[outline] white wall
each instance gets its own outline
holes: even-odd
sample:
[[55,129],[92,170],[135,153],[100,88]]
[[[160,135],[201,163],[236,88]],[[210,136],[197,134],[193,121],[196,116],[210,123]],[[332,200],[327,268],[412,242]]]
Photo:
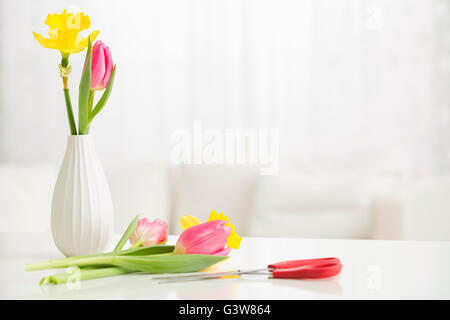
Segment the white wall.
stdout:
[[[75,6],[90,15],[93,29],[100,29],[100,38],[110,46],[117,66],[117,76],[114,90],[109,103],[91,127],[100,156],[108,172],[116,170],[118,177],[138,166],[154,166],[167,161],[172,146],[170,139],[172,131],[181,128],[190,129],[195,119],[212,128],[278,128],[281,134],[280,156],[285,163],[293,163],[303,171],[328,172],[336,179],[346,172],[358,172],[363,177],[376,177],[373,188],[384,189],[386,185],[443,174],[449,169],[450,96],[448,92],[450,39],[450,11],[448,2],[440,0],[313,0],[184,1],[180,0],[154,1],[62,1],[0,0],[0,162],[5,165],[58,166],[61,160],[68,131],[60,80],[58,76],[59,54],[40,47],[30,32],[46,33],[44,22],[47,13]],[[75,102],[83,54],[71,56],[73,71],[71,79],[72,98]],[[147,191],[138,183],[123,201],[146,199]],[[126,211],[124,204],[119,204],[121,221],[125,221],[135,213]],[[154,201],[140,200],[147,204],[132,206],[133,210],[150,210]],[[158,209],[169,215],[170,208],[157,204]],[[15,228],[13,221],[6,225]],[[332,190],[327,183],[324,190]],[[331,186],[339,180],[330,180]]]

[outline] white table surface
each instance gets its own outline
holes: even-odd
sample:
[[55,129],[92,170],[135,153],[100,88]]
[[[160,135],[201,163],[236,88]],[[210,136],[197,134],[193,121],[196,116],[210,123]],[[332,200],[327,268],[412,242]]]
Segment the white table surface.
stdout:
[[[230,279],[219,279],[171,284],[159,284],[147,274],[133,274],[93,280],[82,281],[79,287],[64,284],[56,285],[38,286],[42,276],[61,271],[55,270],[47,270],[31,272],[23,271],[24,264],[62,257],[55,247],[49,234],[27,233],[0,233],[0,298],[5,299],[366,299],[450,299],[450,242],[419,242],[364,240],[331,240],[268,238],[244,238],[240,250],[233,250],[228,261],[219,265],[220,270],[225,270],[235,267],[248,268],[265,266],[270,263],[284,260],[335,256],[342,260],[343,270],[338,277],[327,280],[299,280],[269,279],[259,276]],[[170,236],[168,244],[173,244],[176,238]]]

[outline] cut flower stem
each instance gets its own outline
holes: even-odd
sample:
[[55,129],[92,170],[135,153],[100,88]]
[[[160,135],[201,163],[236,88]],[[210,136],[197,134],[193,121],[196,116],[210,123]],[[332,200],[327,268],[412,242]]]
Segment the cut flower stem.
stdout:
[[[73,279],[82,281],[83,280],[87,280],[100,278],[119,275],[130,273],[135,271],[131,270],[127,270],[122,268],[116,267],[108,267],[106,268],[82,268],[75,270],[67,272],[57,274],[45,277],[41,280],[40,284],[43,285],[50,283],[56,284],[60,284],[65,283]],[[74,273],[78,272],[78,274]]]
[[30,271],[59,268],[67,268],[73,266],[81,266],[80,263],[84,265],[97,265],[99,261],[104,262],[107,260],[101,258],[113,257],[121,255],[146,256],[157,254],[162,254],[171,253],[175,246],[155,245],[146,247],[132,248],[116,252],[111,252],[89,255],[77,256],[41,262],[30,264],[25,265],[25,270]]
[[[71,135],[77,135],[77,131],[75,122],[74,117],[70,94],[68,83],[68,76],[64,76],[62,77],[63,81],[63,88],[65,100],[66,108],[69,124]],[[69,67],[69,62],[68,57],[63,57],[61,61],[61,65],[64,69],[65,68]]]
[[114,266],[123,268],[128,270],[139,271],[150,273],[169,273],[192,272],[198,271],[217,263],[227,258],[223,256],[206,255],[198,254],[189,254],[179,255],[171,253],[166,253],[162,254],[157,254],[141,256],[125,255],[109,255],[85,257],[77,257],[67,259],[53,260],[24,266],[26,271],[31,271],[47,269],[76,267],[83,267]]

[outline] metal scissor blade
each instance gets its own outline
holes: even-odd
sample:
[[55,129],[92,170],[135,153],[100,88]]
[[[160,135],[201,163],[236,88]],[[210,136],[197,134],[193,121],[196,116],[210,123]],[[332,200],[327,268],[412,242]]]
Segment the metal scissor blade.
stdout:
[[[177,278],[158,281],[158,284],[177,283],[182,282],[194,281],[209,280],[211,280],[218,279],[222,277],[221,275],[217,276],[214,276],[210,275],[212,276],[193,277],[181,277]],[[238,276],[241,274],[236,273],[232,274],[231,273],[224,276]]]
[[232,272],[236,272],[239,270],[229,270],[231,271],[217,272],[192,272],[186,273],[166,274],[160,274],[152,276],[152,279],[157,280],[167,279],[171,279],[189,277],[198,277],[212,275],[218,273]]
[[239,270],[235,270],[220,272],[197,272],[191,273],[177,274],[169,276],[155,276],[151,279],[160,280],[165,280],[162,282],[158,282],[160,283],[177,282],[186,281],[201,280],[205,279],[216,278],[224,276],[232,276],[251,273],[258,273],[263,271],[267,271],[267,268],[262,269],[260,267],[259,269]]
[[187,273],[171,274],[167,274],[152,276],[152,279],[157,280],[179,279],[184,278],[198,278],[211,276],[212,277],[216,277],[222,275],[228,275],[231,273],[235,273],[240,271],[238,270],[229,270],[231,271],[215,272],[197,272]]

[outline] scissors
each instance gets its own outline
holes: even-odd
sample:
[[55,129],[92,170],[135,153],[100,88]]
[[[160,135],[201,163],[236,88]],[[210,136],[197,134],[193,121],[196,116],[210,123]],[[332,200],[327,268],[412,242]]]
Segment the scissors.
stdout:
[[270,264],[265,268],[242,270],[235,270],[220,272],[201,272],[183,273],[169,276],[165,275],[160,275],[152,277],[152,279],[163,280],[158,283],[169,283],[200,280],[218,278],[226,276],[239,276],[245,274],[264,275],[268,275],[272,278],[297,279],[320,279],[329,278],[338,275],[342,268],[342,262],[337,258],[321,258],[317,259],[291,260]]

